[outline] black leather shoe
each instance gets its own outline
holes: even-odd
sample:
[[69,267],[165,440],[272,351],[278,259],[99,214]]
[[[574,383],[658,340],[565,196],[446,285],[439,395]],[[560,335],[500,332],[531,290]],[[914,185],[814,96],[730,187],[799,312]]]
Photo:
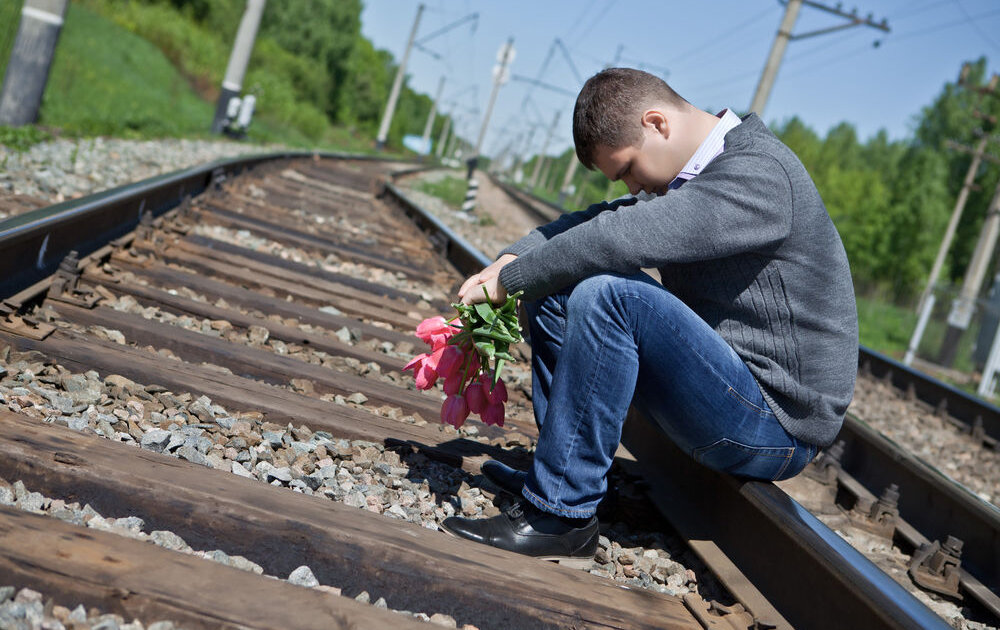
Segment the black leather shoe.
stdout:
[[546,560],[557,560],[566,564],[584,566],[592,559],[597,550],[599,535],[598,518],[582,519],[565,519],[538,509],[524,499],[508,508],[498,516],[484,519],[472,519],[460,517],[449,517],[442,522],[441,527],[447,533],[476,542]]
[[496,460],[488,460],[482,464],[481,471],[484,477],[494,485],[498,487],[502,490],[517,497],[522,496],[521,493],[527,473],[516,470]]

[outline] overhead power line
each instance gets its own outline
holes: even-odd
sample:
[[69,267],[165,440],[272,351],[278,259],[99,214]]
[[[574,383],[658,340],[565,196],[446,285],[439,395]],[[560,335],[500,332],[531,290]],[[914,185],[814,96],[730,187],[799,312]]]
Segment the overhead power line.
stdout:
[[[842,10],[839,4],[835,7],[829,7],[813,0],[787,0],[785,12],[749,109],[757,114],[762,115],[782,61],[787,43],[792,40],[806,38],[837,31],[856,26],[867,26],[887,32],[890,30],[885,18],[878,24],[871,13],[864,17],[860,16],[855,8],[849,13]],[[791,33],[802,5],[824,11],[848,20],[838,25],[798,34]]]

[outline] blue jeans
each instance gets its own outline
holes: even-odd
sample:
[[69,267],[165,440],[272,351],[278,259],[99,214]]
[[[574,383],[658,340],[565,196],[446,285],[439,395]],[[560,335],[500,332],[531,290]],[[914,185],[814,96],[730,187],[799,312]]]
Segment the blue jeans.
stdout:
[[606,492],[606,476],[619,443],[629,404],[634,404],[686,452],[708,467],[743,477],[771,480],[785,479],[799,473],[815,456],[819,447],[795,439],[784,430],[762,396],[758,384],[739,356],[712,328],[681,301],[645,273],[628,276],[605,274],[590,277],[563,291],[526,304],[532,348],[533,406],[540,432],[532,468],[527,474],[522,495],[542,510],[568,517],[590,517]]

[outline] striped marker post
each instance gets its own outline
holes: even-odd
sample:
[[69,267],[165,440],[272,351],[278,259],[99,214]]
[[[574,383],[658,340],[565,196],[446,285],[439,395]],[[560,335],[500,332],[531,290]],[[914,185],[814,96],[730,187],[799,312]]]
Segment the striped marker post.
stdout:
[[468,185],[465,198],[462,207],[462,211],[466,213],[471,213],[475,208],[478,189],[478,181],[474,178],[470,178],[468,181]]

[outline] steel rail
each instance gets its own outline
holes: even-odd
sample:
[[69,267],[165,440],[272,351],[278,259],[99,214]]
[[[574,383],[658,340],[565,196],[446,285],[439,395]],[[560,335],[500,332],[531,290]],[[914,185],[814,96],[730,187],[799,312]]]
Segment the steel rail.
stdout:
[[[694,530],[712,538],[780,609],[794,626],[816,628],[866,627],[905,628],[946,628],[947,624],[770,482],[741,482],[701,467],[673,447],[668,439],[648,421],[632,419],[623,440],[654,479],[657,499],[668,515],[686,502],[682,512],[695,514]],[[205,190],[220,179],[276,159],[308,156],[373,159],[369,157],[304,152],[271,154],[221,161],[117,188],[98,195],[40,210],[0,223],[0,297],[25,288],[52,271],[71,249],[85,255],[133,228],[146,211],[156,216],[183,202],[185,197]],[[475,271],[490,260],[387,182],[383,192],[401,200],[403,207],[461,271]],[[30,272],[23,271],[24,260],[38,261]]]
[[113,188],[96,194],[64,202],[12,217],[0,222],[0,298],[6,298],[51,275],[70,251],[76,251],[83,257],[134,229],[147,212],[154,218],[182,203],[186,197],[197,195],[216,183],[262,164],[280,159],[308,157],[380,161],[402,161],[375,156],[303,151],[289,151],[260,154],[220,160]]

